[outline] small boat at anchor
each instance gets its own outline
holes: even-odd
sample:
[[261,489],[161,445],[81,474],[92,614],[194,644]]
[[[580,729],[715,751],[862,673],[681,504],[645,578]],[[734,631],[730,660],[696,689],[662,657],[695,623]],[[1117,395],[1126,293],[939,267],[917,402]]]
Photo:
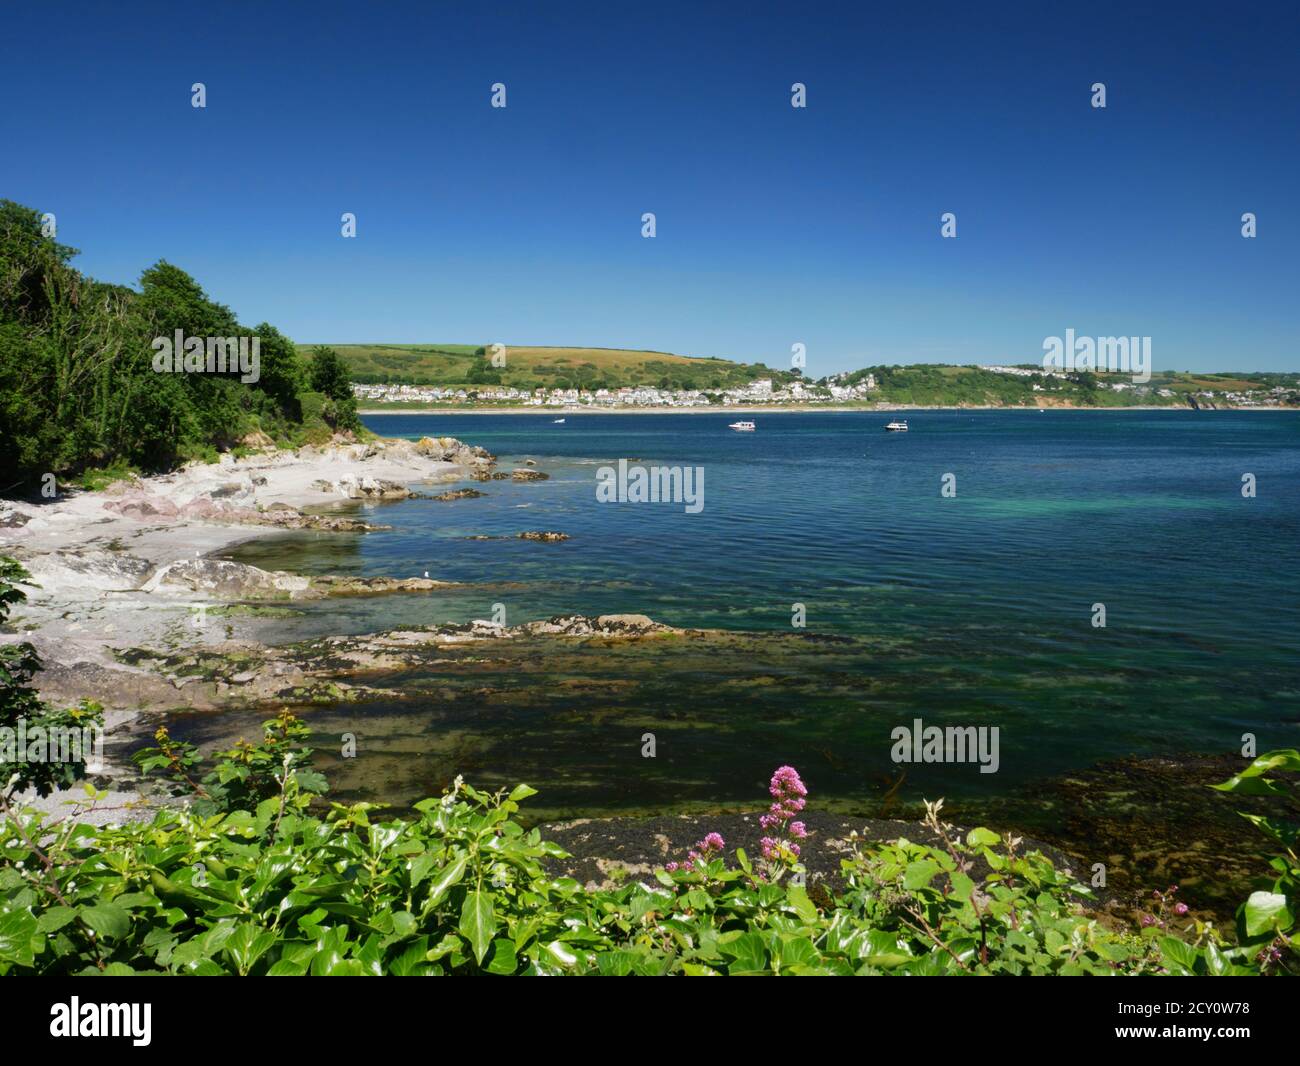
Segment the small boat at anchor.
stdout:
[[728,428],[740,432],[752,432],[756,431],[756,426],[754,422],[741,420],[734,423],[730,424]]
[[908,431],[908,425],[906,420],[896,420],[889,423],[885,426],[886,431],[897,432],[904,432]]
[[564,418],[554,419],[552,424],[564,424],[567,420]]

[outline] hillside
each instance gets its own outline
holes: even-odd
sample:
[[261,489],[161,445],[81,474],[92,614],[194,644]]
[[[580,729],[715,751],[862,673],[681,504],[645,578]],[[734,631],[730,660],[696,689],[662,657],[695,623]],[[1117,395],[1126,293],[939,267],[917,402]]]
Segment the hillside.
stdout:
[[[655,351],[571,347],[505,346],[503,367],[493,367],[488,345],[424,344],[334,344],[356,383],[458,386],[497,384],[518,388],[569,388],[592,389],[642,385],[676,389],[723,389],[764,377],[779,381],[794,377],[789,371],[773,370],[760,363],[747,364],[714,358],[690,357]],[[311,345],[299,345],[301,355],[308,356]]]
[[908,366],[873,366],[825,380],[847,388],[870,380],[875,384],[869,396],[875,401],[895,404],[923,406],[1065,406],[1088,407],[1160,406],[1231,406],[1300,403],[1300,373],[1194,373],[1179,371],[1153,371],[1149,382],[1135,383],[1129,375],[1118,373],[1073,373],[1065,376],[1043,374],[1040,366],[1003,367],[996,370],[978,366],[916,365]]

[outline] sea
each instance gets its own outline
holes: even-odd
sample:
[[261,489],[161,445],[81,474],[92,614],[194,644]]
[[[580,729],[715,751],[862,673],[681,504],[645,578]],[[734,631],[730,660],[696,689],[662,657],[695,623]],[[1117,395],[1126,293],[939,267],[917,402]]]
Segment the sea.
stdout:
[[[759,804],[773,768],[796,765],[816,801],[844,810],[905,809],[939,796],[972,818],[993,812],[1064,832],[1078,805],[1078,784],[1103,766],[1126,765],[1112,800],[1146,763],[1300,746],[1300,414],[1284,411],[917,410],[906,412],[758,412],[753,433],[730,430],[735,413],[366,415],[366,426],[385,437],[453,436],[491,450],[505,471],[532,463],[548,480],[476,482],[481,498],[348,505],[391,530],[362,535],[287,532],[236,547],[230,557],[266,568],[364,576],[431,577],[463,584],[431,594],[325,600],[273,624],[279,641],[491,618],[511,625],[563,615],[642,614],[668,625],[745,634],[744,643],[709,656],[666,647],[641,659],[593,646],[552,656],[545,648],[470,681],[429,668],[385,681],[401,698],[305,710],[327,754],[349,732],[375,757],[329,762],[340,795],[407,805],[461,775],[487,788],[524,781],[541,791],[537,808],[551,817],[682,811]],[[927,758],[910,736],[932,727],[979,730],[998,758]],[[666,489],[655,503],[627,491],[638,467]],[[520,540],[522,531],[562,531],[563,542]],[[884,430],[894,417],[907,417],[907,433]],[[691,486],[694,504],[670,488]]]

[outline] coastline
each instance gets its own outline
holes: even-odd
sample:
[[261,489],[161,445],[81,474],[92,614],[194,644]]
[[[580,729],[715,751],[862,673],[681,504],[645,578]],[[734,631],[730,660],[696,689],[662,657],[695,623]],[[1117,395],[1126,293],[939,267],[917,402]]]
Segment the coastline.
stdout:
[[[496,460],[450,437],[419,441],[392,439],[263,453],[116,484],[41,504],[0,504],[0,510],[27,516],[21,526],[0,525],[0,552],[17,555],[39,583],[2,642],[33,640],[48,664],[37,683],[43,698],[64,703],[91,695],[105,704],[105,766],[92,776],[109,790],[89,820],[103,823],[148,818],[162,804],[124,756],[154,727],[149,717],[186,710],[207,712],[214,728],[292,702],[345,705],[386,695],[387,672],[435,664],[443,699],[461,686],[482,689],[477,663],[546,662],[566,676],[596,658],[613,677],[588,677],[589,691],[603,692],[641,673],[724,669],[725,663],[753,665],[767,655],[815,656],[819,670],[834,651],[814,635],[673,629],[642,615],[552,618],[509,628],[481,621],[318,638],[287,646],[262,644],[255,600],[278,604],[338,592],[318,588],[320,580],[211,558],[236,544],[271,535],[293,525],[241,523],[255,506],[291,515],[344,502],[360,503],[367,517],[372,503],[405,498],[406,490],[385,480],[442,484],[474,479]],[[1041,783],[1081,812],[1075,833],[1038,827],[1004,797],[992,804],[987,821],[1052,846],[1058,858],[1082,862],[1102,839],[1120,886],[1173,876],[1207,894],[1214,886],[1182,846],[1178,831],[1188,818],[1214,829],[1219,866],[1232,869],[1231,884],[1244,883],[1259,863],[1252,848],[1217,828],[1237,818],[1205,787],[1242,768],[1226,758],[1176,754],[1102,765]],[[713,813],[651,812],[545,819],[575,858],[554,871],[596,883],[611,864],[635,871],[661,858],[662,837],[678,851],[705,830],[722,824],[736,840],[752,829],[747,816],[719,807]],[[918,824],[902,809],[890,820],[887,801],[880,809],[814,811],[818,834],[827,840],[826,872],[836,868],[834,845],[850,827],[915,836]],[[1151,793],[1150,817],[1138,844],[1125,803],[1135,788]],[[192,625],[195,606],[220,607],[241,606],[207,632]],[[83,796],[77,787],[23,803],[52,812]],[[391,577],[383,588],[345,590],[341,594],[419,591]],[[1169,818],[1153,797],[1177,791],[1181,808]],[[1164,850],[1152,857],[1149,840],[1160,839]],[[1174,856],[1183,864],[1177,873],[1165,868]],[[739,675],[728,691],[744,693]]]
[[[331,505],[407,498],[409,483],[441,485],[466,479],[496,462],[488,453],[447,437],[418,442],[337,440],[329,445],[291,451],[268,448],[240,459],[227,454],[217,464],[191,463],[171,473],[121,481],[97,491],[71,490],[47,501],[0,500],[0,553],[16,557],[32,576],[22,589],[26,594],[0,643],[32,642],[44,664],[35,684],[42,699],[67,705],[89,697],[104,705],[104,768],[94,776],[116,783],[135,775],[118,757],[130,724],[142,714],[185,705],[184,681],[167,680],[116,657],[121,650],[143,646],[182,649],[218,644],[243,628],[243,618],[222,619],[223,626],[207,626],[207,611],[252,599],[290,599],[369,590],[320,588],[321,580],[229,564],[210,558],[236,545],[292,528],[361,533],[386,527],[330,513]],[[75,789],[23,800],[48,811],[82,794]],[[144,799],[138,792],[113,788],[103,815]],[[441,582],[408,582],[432,588]]]
[[828,405],[758,405],[715,407],[649,407],[583,408],[500,406],[383,406],[358,409],[358,414],[364,416],[405,414],[414,415],[533,415],[550,417],[588,415],[686,414],[695,415],[841,413],[875,414],[902,411],[995,411],[1018,412],[1058,411],[1105,412],[1130,411],[1176,411],[1200,414],[1217,411],[1248,412],[1285,412],[1300,413],[1300,408],[1276,406],[1196,408],[1186,405],[1082,406],[1066,405],[1048,405],[1029,407],[991,405],[964,405],[950,406],[882,404],[871,407]]

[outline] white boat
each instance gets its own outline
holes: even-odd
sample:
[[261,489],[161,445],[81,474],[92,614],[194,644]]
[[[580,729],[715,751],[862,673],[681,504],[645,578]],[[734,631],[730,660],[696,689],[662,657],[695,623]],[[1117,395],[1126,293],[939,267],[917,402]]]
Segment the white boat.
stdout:
[[564,424],[567,420],[564,418],[554,419],[552,424]]
[[753,432],[757,429],[754,421],[745,421],[741,420],[729,425],[730,429],[741,432]]
[[885,426],[886,431],[903,432],[908,431],[908,425],[906,420],[896,420],[889,423]]

